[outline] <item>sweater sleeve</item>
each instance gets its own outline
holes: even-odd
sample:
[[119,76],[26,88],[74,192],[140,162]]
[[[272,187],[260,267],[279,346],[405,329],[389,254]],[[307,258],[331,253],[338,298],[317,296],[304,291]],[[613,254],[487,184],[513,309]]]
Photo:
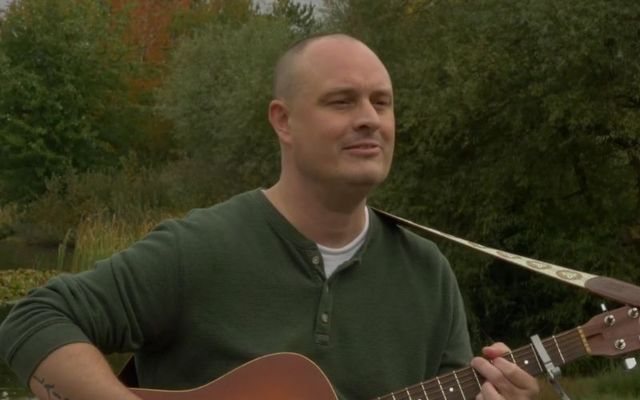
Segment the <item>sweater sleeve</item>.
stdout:
[[24,299],[18,302],[0,327],[0,355],[14,371],[25,385],[41,361],[58,348],[71,343],[84,342],[94,343],[103,353],[136,351],[144,346],[160,347],[170,339],[179,314],[180,303],[181,269],[180,244],[175,221],[167,221],[160,225],[145,238],[127,249],[97,263],[95,269],[75,275],[65,274],[53,279],[43,287],[34,290]]
[[442,256],[448,272],[448,281],[443,284],[443,288],[447,289],[450,299],[449,310],[451,314],[451,321],[447,344],[442,354],[438,375],[467,366],[472,358],[472,353],[465,309],[464,305],[457,281],[452,271],[446,258]]

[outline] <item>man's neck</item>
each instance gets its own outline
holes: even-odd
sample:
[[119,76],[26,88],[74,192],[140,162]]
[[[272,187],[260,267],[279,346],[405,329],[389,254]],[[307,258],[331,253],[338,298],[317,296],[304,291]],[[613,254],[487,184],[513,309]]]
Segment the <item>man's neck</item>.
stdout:
[[[278,181],[278,183],[265,191],[266,197],[283,216],[300,232],[311,240],[324,246],[337,248],[342,247],[351,242],[364,229],[366,207],[366,197],[358,196],[346,197],[342,195],[332,194],[310,188],[296,189]],[[338,203],[337,199],[342,199]]]

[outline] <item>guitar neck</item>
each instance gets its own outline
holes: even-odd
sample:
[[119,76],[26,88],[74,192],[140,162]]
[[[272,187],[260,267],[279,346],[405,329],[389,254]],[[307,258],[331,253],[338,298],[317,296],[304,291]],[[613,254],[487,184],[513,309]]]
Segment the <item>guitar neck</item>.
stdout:
[[[472,367],[467,367],[437,377],[390,394],[376,398],[376,400],[462,400],[473,399],[479,393],[484,380]],[[562,366],[589,354],[588,345],[580,327],[543,339],[543,344],[555,366]],[[517,349],[503,356],[507,360],[512,362],[533,376],[537,376],[547,371],[539,359],[532,344]]]

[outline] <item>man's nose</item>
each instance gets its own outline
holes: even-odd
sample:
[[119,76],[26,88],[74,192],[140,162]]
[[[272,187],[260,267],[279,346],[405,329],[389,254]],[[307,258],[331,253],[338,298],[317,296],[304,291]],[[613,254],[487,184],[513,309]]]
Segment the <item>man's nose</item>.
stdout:
[[365,130],[369,130],[373,131],[377,130],[380,126],[380,117],[379,112],[371,101],[367,100],[363,100],[358,105],[354,121],[354,127],[356,131]]

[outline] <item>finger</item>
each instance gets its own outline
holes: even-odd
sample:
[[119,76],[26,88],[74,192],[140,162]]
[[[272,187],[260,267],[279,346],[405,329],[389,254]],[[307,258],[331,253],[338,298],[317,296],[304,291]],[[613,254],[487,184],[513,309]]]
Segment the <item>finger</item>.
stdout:
[[482,385],[481,392],[482,399],[489,400],[503,400],[505,399],[491,383],[487,382],[486,382]]
[[[484,358],[476,357],[471,361],[471,366],[479,372],[493,388],[508,397],[518,391],[518,388],[511,383],[503,373],[503,372],[491,363],[501,359],[497,358],[490,362]],[[487,399],[489,398],[486,391],[483,384],[483,393]]]
[[490,381],[498,379],[502,374],[496,367],[492,365],[492,362],[484,358],[480,357],[474,357],[471,361],[470,365],[481,375],[487,380]]
[[494,359],[492,365],[499,370],[509,383],[514,385],[518,388],[524,390],[529,393],[534,394],[539,391],[538,380],[526,372],[516,365],[500,357]]
[[[519,398],[523,396],[531,397],[539,392],[539,388],[537,380],[515,365],[500,357],[490,361],[476,356],[471,362],[471,366],[486,379],[487,382],[491,384],[492,388],[507,398]],[[483,389],[483,394],[486,399],[494,399]]]
[[497,342],[489,346],[484,347],[482,350],[483,355],[489,359],[494,359],[494,358],[502,356],[507,353],[511,351],[508,346],[501,342]]

